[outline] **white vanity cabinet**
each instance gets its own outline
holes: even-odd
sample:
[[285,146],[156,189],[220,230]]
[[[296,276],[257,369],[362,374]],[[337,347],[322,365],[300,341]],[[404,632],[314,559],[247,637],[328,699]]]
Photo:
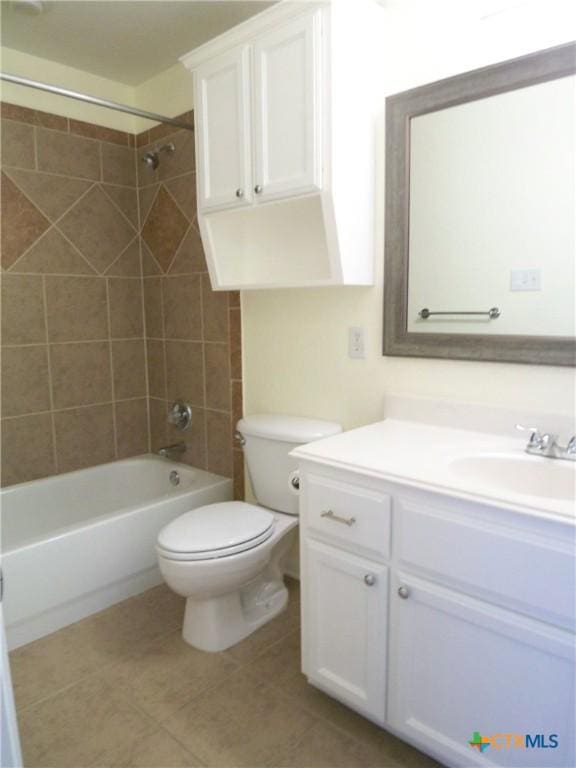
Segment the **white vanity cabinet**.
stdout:
[[[574,748],[575,607],[576,579],[573,523],[552,517],[547,518],[412,487],[301,457],[301,547],[303,670],[310,682],[448,766],[520,766],[524,768],[572,768],[576,763]],[[494,739],[482,753],[469,744],[475,733]],[[529,734],[532,746],[525,746]]]
[[390,537],[390,497],[355,485],[309,473],[304,480],[303,502],[305,506],[306,532],[302,540],[302,561],[304,592],[304,623],[303,648],[304,670],[311,682],[381,724],[385,718],[385,698],[383,694],[386,683],[388,592],[389,569],[386,563]]
[[385,715],[385,700],[382,694],[386,678],[386,635],[388,592],[388,567],[365,559],[310,539],[306,544],[305,552],[307,588],[304,650],[305,670],[309,681],[383,725]]
[[[395,731],[424,750],[430,748],[449,765],[495,765],[539,768],[574,765],[573,731],[574,727],[574,635],[507,610],[500,609],[404,573],[396,573],[391,588],[388,722]],[[559,736],[559,748],[506,749],[507,734],[527,735],[541,735],[548,745],[552,733]],[[469,745],[475,731],[485,736],[501,735],[483,756]]]

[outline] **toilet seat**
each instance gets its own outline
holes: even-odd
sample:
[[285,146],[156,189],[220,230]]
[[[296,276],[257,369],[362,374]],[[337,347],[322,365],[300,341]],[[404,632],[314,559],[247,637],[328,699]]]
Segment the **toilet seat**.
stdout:
[[275,519],[272,513],[260,507],[243,502],[225,502],[200,507],[182,515],[166,526],[159,534],[157,545],[158,553],[167,559],[185,561],[207,560],[227,557],[253,548],[264,542],[273,534]]

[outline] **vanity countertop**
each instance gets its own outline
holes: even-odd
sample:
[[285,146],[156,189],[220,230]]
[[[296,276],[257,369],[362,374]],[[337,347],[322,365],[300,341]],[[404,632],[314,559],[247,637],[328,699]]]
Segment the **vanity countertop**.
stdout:
[[493,503],[526,513],[558,517],[576,522],[576,462],[532,456],[524,451],[526,439],[444,427],[396,419],[386,420],[301,446],[291,453],[300,460],[308,460],[374,477],[477,501]]

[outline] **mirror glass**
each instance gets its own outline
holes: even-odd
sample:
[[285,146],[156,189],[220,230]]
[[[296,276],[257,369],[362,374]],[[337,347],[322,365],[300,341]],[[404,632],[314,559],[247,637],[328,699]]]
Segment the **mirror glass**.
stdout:
[[570,337],[575,336],[576,272],[575,162],[576,154],[576,77],[569,76],[414,116],[410,118],[408,272],[406,330],[411,333],[433,333]]

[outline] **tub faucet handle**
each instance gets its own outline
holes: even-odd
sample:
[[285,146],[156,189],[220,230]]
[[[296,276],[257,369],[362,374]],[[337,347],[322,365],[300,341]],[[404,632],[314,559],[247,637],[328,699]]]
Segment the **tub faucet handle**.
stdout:
[[167,418],[169,424],[174,425],[179,431],[184,431],[190,428],[192,420],[192,412],[191,407],[187,402],[181,401],[175,401],[170,407]]

